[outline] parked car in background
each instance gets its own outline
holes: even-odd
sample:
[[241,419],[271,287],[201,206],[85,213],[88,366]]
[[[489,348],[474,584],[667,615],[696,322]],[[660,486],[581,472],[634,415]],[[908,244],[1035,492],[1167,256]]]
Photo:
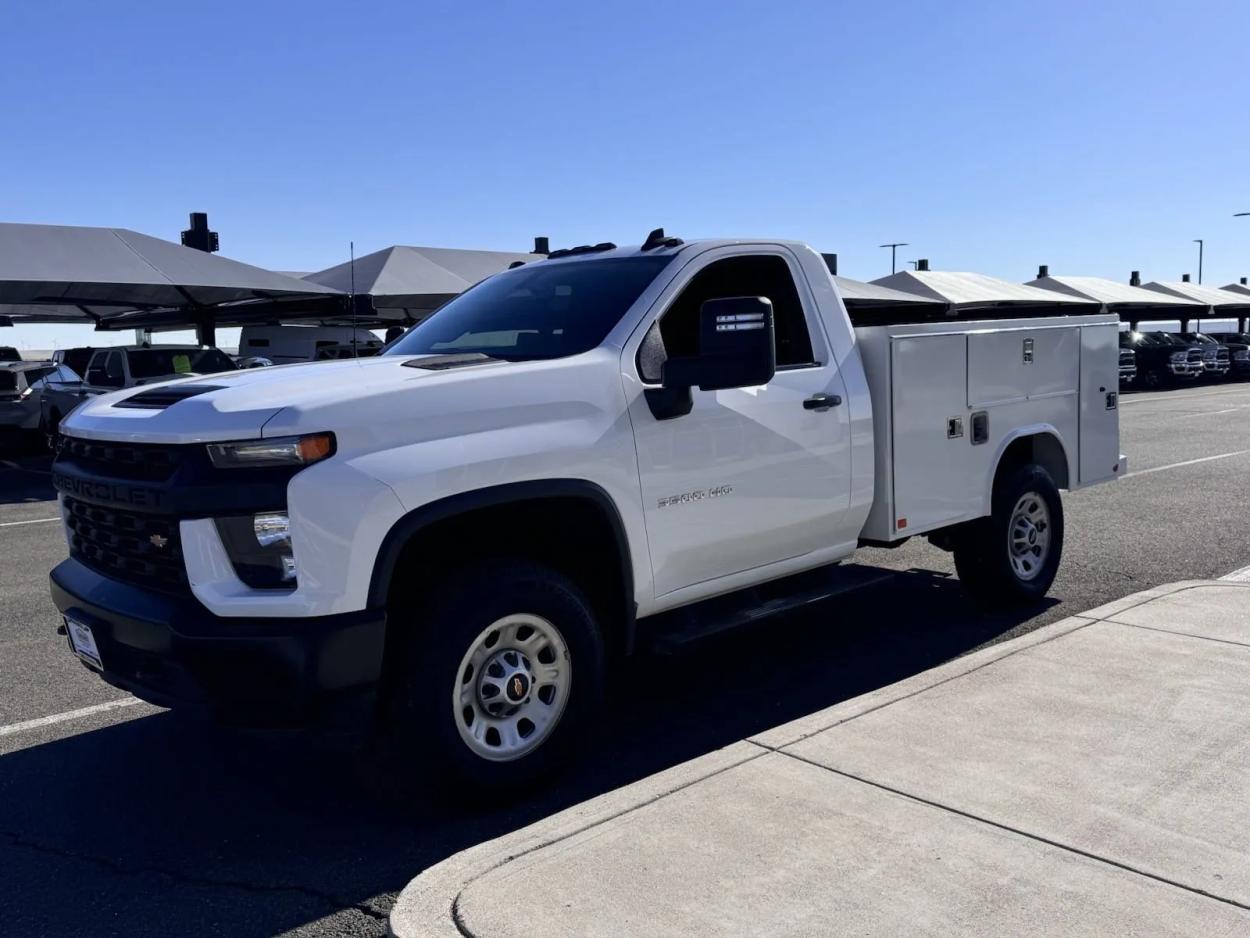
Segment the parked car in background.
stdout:
[[1214,377],[1221,378],[1226,376],[1230,369],[1230,356],[1228,348],[1207,334],[1191,332],[1183,332],[1178,334],[1181,339],[1191,344],[1200,347],[1203,353],[1204,375],[1208,377]]
[[23,359],[16,348],[7,346],[0,346],[0,362],[17,362]]
[[1131,349],[1135,354],[1138,378],[1143,386],[1158,387],[1196,379],[1204,373],[1203,349],[1185,342],[1174,335],[1159,331],[1146,332],[1120,332],[1120,347]]
[[89,360],[84,377],[86,390],[97,393],[148,384],[190,376],[234,371],[237,367],[228,355],[216,348],[205,348],[193,345],[162,345],[158,346],[123,346],[96,350]]
[[39,413],[38,428],[50,447],[53,451],[59,435],[59,427],[62,420],[84,400],[97,393],[88,390],[80,375],[67,365],[61,364],[31,385],[32,395],[37,396]]
[[[240,335],[238,354],[242,358],[262,357],[277,365],[339,358],[366,357],[378,354],[383,348],[383,342],[367,329],[344,326],[321,326],[290,324],[275,326],[243,326]],[[341,354],[345,346],[349,354]],[[323,355],[323,350],[334,350]]]
[[1130,385],[1135,381],[1137,376],[1136,353],[1132,348],[1123,347],[1119,348],[1119,383],[1122,388]]
[[51,357],[53,362],[59,365],[65,365],[72,369],[79,377],[85,374],[89,361],[96,349],[92,347],[72,347],[65,349],[59,349],[53,352]]
[[1225,332],[1221,333],[1209,333],[1210,337],[1223,345],[1229,350],[1230,360],[1230,370],[1233,375],[1242,376],[1250,375],[1250,334],[1244,333]]
[[37,429],[40,415],[38,398],[32,386],[40,379],[52,371],[54,367],[51,362],[25,362],[20,360],[0,362],[0,430],[9,433],[16,431],[32,431]]

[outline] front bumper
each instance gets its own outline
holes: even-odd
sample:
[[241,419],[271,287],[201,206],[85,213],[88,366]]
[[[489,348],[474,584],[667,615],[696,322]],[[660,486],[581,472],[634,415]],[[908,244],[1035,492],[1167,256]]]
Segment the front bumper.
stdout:
[[51,572],[51,594],[57,609],[92,628],[104,668],[101,676],[111,684],[159,706],[201,709],[232,722],[261,726],[316,722],[345,706],[371,700],[381,675],[386,616],[381,609],[309,618],[226,618],[212,615],[193,598],[169,596],[110,579],[70,558]]
[[1135,365],[1122,365],[1119,369],[1119,379],[1122,384],[1132,383],[1137,378],[1137,369]]

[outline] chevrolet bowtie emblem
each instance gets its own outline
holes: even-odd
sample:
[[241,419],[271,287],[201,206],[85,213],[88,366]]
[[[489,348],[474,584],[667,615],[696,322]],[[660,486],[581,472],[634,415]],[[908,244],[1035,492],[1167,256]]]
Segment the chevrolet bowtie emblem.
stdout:
[[165,537],[158,533],[156,534],[152,534],[149,538],[149,542],[158,549],[164,549],[169,542],[168,538]]

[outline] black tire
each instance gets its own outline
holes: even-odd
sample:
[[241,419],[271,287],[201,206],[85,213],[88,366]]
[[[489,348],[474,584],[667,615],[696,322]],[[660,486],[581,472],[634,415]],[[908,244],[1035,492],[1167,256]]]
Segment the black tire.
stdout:
[[[520,789],[563,768],[585,743],[604,694],[604,643],[589,602],[569,577],[526,561],[485,561],[455,577],[452,583],[435,588],[439,596],[419,606],[390,609],[387,628],[410,630],[395,650],[397,654],[386,711],[386,736],[405,773],[414,773],[426,787],[446,794],[467,787],[479,790]],[[510,761],[492,761],[475,752],[462,736],[452,699],[457,687],[472,684],[460,673],[463,661],[484,631],[499,621],[517,614],[539,617],[556,628],[566,648],[570,679],[562,710],[546,737],[536,748]],[[530,689],[535,699],[541,691],[537,679]]]
[[[977,599],[995,605],[1017,605],[1036,602],[1045,596],[1056,576],[1062,556],[1064,529],[1063,507],[1058,489],[1050,475],[1039,465],[1029,464],[1008,472],[996,484],[993,496],[992,514],[969,525],[955,541],[954,556],[956,569],[963,586]],[[1023,573],[1013,561],[1012,541],[1012,521],[1018,507],[1030,493],[1044,506],[1047,543],[1043,556],[1033,561],[1034,569]],[[1020,558],[1020,565],[1027,566],[1029,562],[1027,556]]]

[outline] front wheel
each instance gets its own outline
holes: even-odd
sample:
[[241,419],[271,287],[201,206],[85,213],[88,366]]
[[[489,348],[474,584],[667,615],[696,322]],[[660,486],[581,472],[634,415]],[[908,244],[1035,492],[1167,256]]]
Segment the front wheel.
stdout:
[[572,581],[553,570],[520,561],[485,563],[459,577],[418,614],[393,607],[388,627],[410,630],[397,675],[389,731],[405,763],[439,788],[450,783],[482,789],[512,788],[534,781],[561,767],[582,744],[602,700],[604,675],[603,644],[590,604]]
[[1059,492],[1052,478],[1041,466],[1031,464],[1016,469],[996,483],[991,515],[971,524],[957,539],[954,551],[956,570],[966,589],[979,599],[1002,604],[1019,604],[1037,601],[1045,595],[1057,574],[1062,552],[1064,532],[1063,508]]

